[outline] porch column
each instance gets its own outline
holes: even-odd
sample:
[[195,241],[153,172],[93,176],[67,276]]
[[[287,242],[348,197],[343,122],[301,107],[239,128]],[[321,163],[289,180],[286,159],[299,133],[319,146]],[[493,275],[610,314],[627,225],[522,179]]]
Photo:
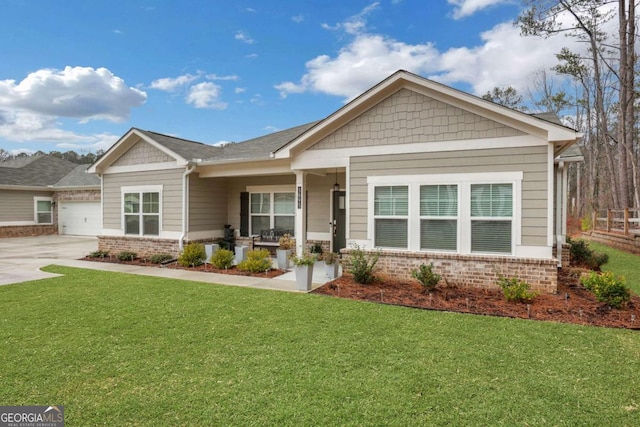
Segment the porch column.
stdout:
[[307,173],[303,171],[297,170],[295,171],[296,179],[296,200],[295,229],[296,249],[296,253],[299,257],[303,254],[306,244],[306,220],[305,222],[306,214],[306,177]]

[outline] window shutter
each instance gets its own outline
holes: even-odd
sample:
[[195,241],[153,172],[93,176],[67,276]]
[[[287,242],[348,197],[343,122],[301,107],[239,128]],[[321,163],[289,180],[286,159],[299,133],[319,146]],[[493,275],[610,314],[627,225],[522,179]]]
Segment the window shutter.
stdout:
[[241,192],[240,197],[240,235],[245,237],[249,236],[249,192]]

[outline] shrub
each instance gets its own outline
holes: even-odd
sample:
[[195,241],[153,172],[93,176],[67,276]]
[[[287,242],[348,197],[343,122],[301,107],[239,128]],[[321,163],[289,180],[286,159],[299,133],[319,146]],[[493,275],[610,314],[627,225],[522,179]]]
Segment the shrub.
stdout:
[[253,273],[264,272],[271,269],[271,263],[270,254],[267,249],[259,249],[257,250],[252,250],[247,252],[247,259],[239,263],[237,267],[239,270]]
[[430,265],[421,264],[419,269],[412,269],[412,276],[421,283],[422,286],[427,290],[433,289],[439,282],[441,278],[439,274],[433,272],[433,263],[428,264]]
[[339,261],[339,254],[334,252],[329,252],[325,254],[322,257],[326,265],[332,265]]
[[159,253],[161,254],[156,254],[152,255],[149,259],[151,263],[158,264],[160,264],[170,260],[174,257],[173,256],[169,254],[165,253]]
[[500,275],[497,284],[502,288],[505,300],[512,302],[531,302],[538,294],[529,290],[530,286],[526,281],[520,280],[515,277],[509,278]]
[[310,251],[311,254],[316,254],[321,255],[323,254],[323,250],[321,244],[322,243],[316,242],[311,246]]
[[206,257],[205,246],[201,243],[192,242],[185,246],[182,253],[178,258],[178,262],[182,267],[198,266],[203,264]]
[[279,239],[279,248],[285,250],[290,250],[294,247],[295,243],[290,234],[286,233]]
[[109,256],[109,251],[104,251],[99,250],[91,252],[88,255],[89,258],[105,258]]
[[623,278],[617,277],[611,272],[600,273],[592,272],[587,276],[581,278],[581,282],[585,288],[592,292],[596,297],[598,301],[603,302],[612,307],[620,308],[626,305],[630,300],[630,293]]
[[580,220],[581,227],[581,231],[588,231],[592,230],[593,226],[592,221],[592,216],[590,213],[586,213]]
[[212,265],[219,269],[227,269],[233,266],[234,259],[235,257],[233,252],[227,249],[219,249],[214,253],[212,255],[210,261]]
[[121,261],[132,261],[137,258],[137,253],[129,251],[121,251],[117,256],[117,258]]
[[571,244],[570,250],[571,258],[573,263],[585,265],[592,269],[598,269],[608,261],[608,254],[596,252],[590,248],[585,240],[580,239],[574,240],[567,238],[567,243]]
[[375,279],[374,272],[375,266],[379,258],[379,251],[367,256],[363,250],[356,244],[351,252],[350,267],[348,271],[353,275],[355,281],[360,284],[369,284]]
[[315,254],[304,254],[300,257],[296,256],[298,255],[293,254],[291,257],[291,260],[295,266],[313,266],[317,258]]

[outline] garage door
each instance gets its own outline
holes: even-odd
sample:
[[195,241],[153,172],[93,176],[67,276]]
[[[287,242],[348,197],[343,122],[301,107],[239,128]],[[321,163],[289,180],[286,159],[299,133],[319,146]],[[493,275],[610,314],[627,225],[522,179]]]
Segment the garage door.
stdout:
[[80,235],[94,236],[100,233],[101,227],[101,202],[91,202],[83,201],[81,202],[60,202],[58,210],[59,224],[59,234]]

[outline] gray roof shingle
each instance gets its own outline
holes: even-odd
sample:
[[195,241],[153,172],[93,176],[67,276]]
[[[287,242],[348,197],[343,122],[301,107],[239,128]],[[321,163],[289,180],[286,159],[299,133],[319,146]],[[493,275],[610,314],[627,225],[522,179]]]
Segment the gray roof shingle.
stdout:
[[200,159],[206,159],[222,152],[222,148],[213,146],[198,142],[170,136],[151,131],[143,130],[135,128],[136,130],[144,134],[159,144],[165,147],[187,160]]
[[29,161],[20,158],[15,160],[0,163],[0,185],[32,186],[37,187],[45,187],[53,185],[78,166],[74,163],[58,158],[45,155],[30,156]]
[[76,167],[52,186],[57,187],[100,187],[100,178],[95,174],[86,173],[86,169],[91,165],[87,164],[75,166]]

